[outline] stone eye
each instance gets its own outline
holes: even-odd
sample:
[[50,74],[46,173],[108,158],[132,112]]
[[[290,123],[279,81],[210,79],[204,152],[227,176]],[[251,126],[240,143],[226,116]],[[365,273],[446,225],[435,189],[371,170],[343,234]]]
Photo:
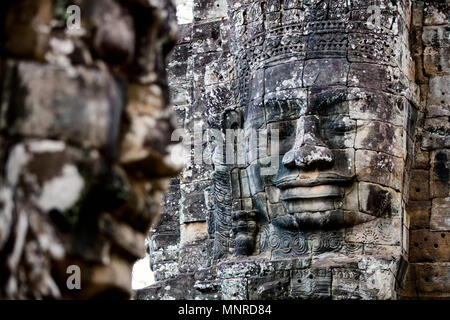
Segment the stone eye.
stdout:
[[354,125],[347,125],[343,123],[344,124],[339,125],[334,128],[334,131],[337,133],[342,133],[342,134],[353,131],[355,129]]
[[343,135],[346,133],[354,131],[356,127],[354,122],[353,123],[347,119],[342,119],[331,117],[333,118],[329,118],[326,122],[322,124],[322,125],[326,135],[327,132],[328,134],[333,133],[339,135]]

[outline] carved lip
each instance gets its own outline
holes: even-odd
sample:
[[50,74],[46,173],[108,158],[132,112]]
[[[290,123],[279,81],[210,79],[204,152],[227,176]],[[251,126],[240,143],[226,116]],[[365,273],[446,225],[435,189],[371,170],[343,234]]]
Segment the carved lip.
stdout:
[[339,176],[334,174],[332,175],[328,175],[324,177],[318,177],[306,179],[301,179],[297,178],[293,179],[292,178],[284,179],[277,181],[276,184],[277,187],[282,190],[287,189],[301,187],[310,187],[321,186],[338,185],[348,183],[353,180],[353,177],[349,177]]
[[343,188],[336,185],[320,185],[316,186],[304,187],[300,187],[284,188],[281,192],[281,200],[309,199],[330,198],[343,197],[345,193]]

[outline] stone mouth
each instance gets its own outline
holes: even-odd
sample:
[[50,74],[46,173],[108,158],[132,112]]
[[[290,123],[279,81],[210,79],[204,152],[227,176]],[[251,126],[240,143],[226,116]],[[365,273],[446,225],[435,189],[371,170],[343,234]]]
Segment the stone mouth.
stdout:
[[288,200],[297,200],[302,199],[309,200],[316,199],[317,201],[321,201],[321,199],[336,198],[342,197],[346,194],[343,188],[337,185],[329,185],[320,185],[308,187],[296,187],[286,188],[282,189],[281,194],[281,200],[285,201]]
[[345,190],[337,185],[318,185],[320,186],[306,187],[295,187],[282,189],[280,198],[288,213],[293,214],[300,212],[322,212],[330,210],[334,210],[339,208],[338,204],[345,194]]
[[[341,176],[334,174],[328,174],[325,176],[319,177],[315,177],[303,179],[289,177],[284,179],[281,179],[275,182],[277,187],[281,190],[298,188],[303,187],[313,187],[338,186],[347,184],[353,181],[353,177],[347,177]],[[332,192],[335,193],[335,191]]]

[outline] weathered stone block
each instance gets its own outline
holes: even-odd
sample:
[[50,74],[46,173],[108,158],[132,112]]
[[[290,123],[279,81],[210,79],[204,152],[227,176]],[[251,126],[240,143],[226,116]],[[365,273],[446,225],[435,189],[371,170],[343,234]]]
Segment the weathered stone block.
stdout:
[[44,31],[50,27],[50,23],[53,17],[53,6],[51,0],[28,0],[17,2],[10,2],[8,10],[8,14],[4,23],[4,29],[2,32],[5,38],[4,47],[8,53],[17,56],[27,58],[33,58],[43,60],[46,52],[49,48],[49,42],[50,34]]
[[284,90],[282,91],[269,93],[264,95],[264,105],[266,112],[266,119],[268,123],[283,120],[298,119],[299,116],[305,114],[307,101],[308,93],[306,89],[294,89],[290,90]]
[[250,193],[252,195],[254,195],[260,192],[264,191],[264,186],[262,182],[261,176],[260,165],[256,164],[253,164],[248,166],[246,170],[249,183]]
[[399,216],[402,207],[401,198],[401,194],[393,190],[388,188],[384,188],[376,184],[373,184],[361,182],[359,184],[359,207],[360,211],[376,217],[384,217]]
[[[304,21],[305,18],[303,10],[299,10],[300,5],[298,0],[288,0],[285,4],[285,5],[282,16],[282,24],[285,25],[289,25],[297,23],[300,21]],[[291,10],[288,9],[293,9]]]
[[229,261],[218,264],[217,276],[222,279],[242,277],[248,277],[258,275],[263,271],[261,269],[262,267],[260,262],[255,260],[240,260],[236,261]]
[[424,51],[423,59],[423,63],[425,72],[428,76],[431,76],[439,74],[441,75],[450,72],[450,62],[449,64],[450,56],[450,47],[440,48],[437,49],[432,47],[426,47]]
[[241,191],[241,196],[244,198],[249,198],[250,196],[250,190],[249,181],[247,173],[247,170],[244,169],[240,171]]
[[222,296],[224,300],[244,300],[248,299],[247,294],[247,279],[245,278],[238,278],[234,279],[226,279],[222,280],[221,284],[221,288]]
[[332,278],[331,269],[306,269],[304,270],[293,270],[291,277],[291,285],[290,298],[299,299],[306,299],[310,300],[321,299],[331,299],[331,290]]
[[[265,91],[264,89],[265,81],[265,70],[264,69],[260,69],[255,71],[254,71],[250,79],[249,90],[249,99],[252,101],[261,101],[264,95]],[[274,85],[270,82],[270,78],[266,78],[268,80],[269,80],[270,85]]]
[[333,85],[341,84],[345,85],[347,82],[347,76],[349,71],[349,66],[348,62],[344,59],[318,59],[316,60],[309,60],[305,62],[304,70],[303,75],[303,86],[308,87],[316,86]]
[[438,47],[446,47],[450,45],[450,43],[449,36],[450,32],[447,27],[443,26],[425,26],[423,29],[422,37],[423,45],[427,46]]
[[160,233],[153,235],[150,237],[150,241],[151,251],[168,250],[172,247],[178,247],[180,237],[178,236],[180,235],[175,232],[171,233]]
[[395,282],[395,276],[388,270],[384,270],[364,271],[356,269],[333,268],[332,295],[332,299],[337,300],[357,299],[368,300],[388,300],[395,299],[395,292],[394,288]]
[[427,117],[431,117],[431,118],[435,117],[450,116],[450,109],[445,107],[446,106],[438,106],[434,105],[436,106],[427,106]]
[[193,300],[196,296],[194,286],[195,281],[193,275],[187,274],[189,275],[180,275],[177,277],[151,286],[143,289],[137,290],[135,294],[135,300],[171,300],[180,299]]
[[450,291],[450,263],[444,263],[415,263],[414,265],[416,272],[416,279],[418,294],[419,299],[427,299],[448,298],[448,294]]
[[266,187],[266,192],[268,199],[271,203],[276,203],[280,202],[280,189],[275,187]]
[[186,83],[182,84],[175,85],[177,84],[175,84],[170,87],[170,99],[174,106],[180,106],[191,105],[192,101],[192,85],[189,83]]
[[328,147],[334,149],[338,149],[353,148],[355,145],[355,137],[357,130],[357,125],[356,121],[351,119],[348,117],[343,117],[339,115],[334,116],[324,117],[321,120],[322,134],[324,141]]
[[432,198],[439,197],[446,197],[450,195],[449,191],[450,183],[450,150],[448,149],[442,150],[434,151],[431,156],[430,186],[430,193]]
[[[8,185],[15,188],[19,185],[22,188],[28,190],[27,196],[35,208],[39,209],[43,212],[48,213],[53,210],[61,212],[65,212],[73,208],[82,197],[83,190],[87,185],[84,174],[86,174],[92,177],[101,173],[101,160],[98,155],[89,157],[78,150],[70,148],[64,143],[60,141],[44,140],[29,140],[12,147],[7,158],[6,167],[7,174],[5,179]],[[83,160],[86,170],[82,173],[80,165]],[[66,191],[61,192],[62,188]]]
[[281,271],[277,272],[274,272],[264,277],[252,278],[248,279],[248,298],[251,300],[273,300],[284,299],[288,298],[289,294],[290,279],[289,278],[289,271]]
[[300,88],[302,85],[302,81],[303,69],[304,61],[298,62],[288,63],[272,67],[267,68],[265,71],[265,77],[264,88],[265,92],[274,92],[283,90],[287,89]]
[[188,222],[190,223],[185,223],[181,225],[180,242],[181,240],[180,245],[183,246],[193,242],[204,240],[208,238],[207,223],[205,222]]
[[421,148],[428,151],[433,150],[439,149],[450,148],[450,140],[447,135],[443,135],[438,133],[435,133],[423,132],[422,137],[422,144]]
[[208,259],[208,253],[205,241],[201,244],[199,243],[188,245],[190,246],[185,246],[180,249],[179,264],[179,273],[189,273],[194,272],[199,269],[206,267]]
[[375,121],[365,121],[359,120],[357,123],[357,131],[355,143],[355,148],[383,152],[398,157],[404,157],[404,150],[398,147],[403,145],[404,135],[403,128],[394,126],[387,123]]
[[190,47],[187,43],[183,45],[177,45],[171,54],[170,61],[167,66],[168,78],[169,83],[173,84],[177,83],[186,82],[188,79],[188,65],[190,61]]
[[80,11],[83,12],[82,18],[84,27],[91,33],[90,44],[92,50],[96,55],[109,63],[122,65],[131,62],[135,53],[136,40],[135,27],[133,18],[129,11],[123,6],[115,1],[109,0],[102,0],[94,2],[87,2],[83,1]]
[[434,1],[426,1],[424,8],[424,25],[439,25],[443,24],[448,23],[448,6],[449,6],[448,2],[442,1],[432,2]]
[[[211,177],[213,170],[211,165],[204,162],[203,154],[200,155],[202,156],[194,159],[194,149],[192,146],[192,149],[187,151],[191,153],[191,155],[188,154],[188,162],[185,166],[180,176],[180,180],[185,184],[189,184],[194,183],[197,181],[208,181]],[[205,149],[198,148],[197,150],[205,151]],[[203,164],[198,163],[202,160]]]
[[356,173],[359,181],[363,181],[375,183],[390,187],[398,191],[401,191],[404,163],[402,159],[385,154],[381,152],[379,153],[373,151],[363,150],[357,150],[355,159],[356,169]]
[[401,256],[402,252],[402,248],[399,246],[380,245],[372,244],[364,244],[364,253],[365,255],[376,256],[392,256],[397,257]]
[[192,53],[205,53],[212,52],[223,51],[222,45],[225,37],[224,33],[225,31],[221,21],[217,21],[213,22],[209,22],[201,24],[197,24],[193,26],[192,41]]
[[377,91],[365,90],[358,88],[354,88],[349,91],[349,114],[351,118],[361,120],[376,120],[386,122],[396,126],[400,126],[404,124],[404,110],[406,102],[406,99]]
[[[195,184],[191,184],[187,187],[189,191],[187,192],[181,189],[182,195],[179,203],[181,208],[180,211],[180,223],[195,222],[206,221],[207,213],[208,211],[206,206],[205,195],[204,191],[200,190],[192,189],[190,188],[195,188]],[[198,185],[204,186],[206,183],[199,183]]]
[[8,239],[9,236],[12,229],[11,225],[13,221],[13,211],[14,207],[12,190],[8,187],[2,186],[0,189],[0,207],[2,208],[0,212],[0,250],[2,249]]
[[50,138],[67,141],[86,147],[92,147],[114,152],[117,139],[119,133],[120,119],[125,103],[125,93],[122,87],[109,72],[79,67],[72,74],[67,69],[27,62],[22,62],[17,64],[9,64],[9,71],[10,77],[7,81],[11,84],[10,100],[1,102],[6,106],[6,118],[2,120],[2,127],[7,129],[11,135],[17,135]]
[[408,201],[407,211],[410,217],[410,229],[414,230],[415,229],[424,229],[429,228],[430,224],[431,206],[431,201]]
[[349,242],[375,244],[394,245],[396,246],[401,244],[402,237],[401,239],[402,230],[400,218],[380,218],[355,226],[351,228],[347,228],[345,232],[345,240]]
[[408,256],[409,252],[409,230],[407,225],[403,224],[402,227],[402,253],[404,253],[404,255]]
[[364,63],[353,63],[350,68],[348,82],[349,86],[372,89],[381,90],[386,83],[388,79],[388,72],[386,67],[382,66]]
[[449,232],[433,232],[426,229],[419,230],[411,230],[410,235],[410,249],[409,260],[412,262],[427,262],[440,261],[445,262],[450,261],[450,246],[449,242],[450,234]]
[[432,203],[431,212],[430,227],[431,231],[450,231],[450,196],[445,198],[439,198],[433,199]]
[[270,219],[273,219],[277,217],[282,216],[286,214],[286,210],[284,206],[280,203],[273,204],[269,203],[268,205],[267,203],[268,208],[268,212]]
[[427,97],[428,106],[439,106],[444,107],[450,105],[450,95],[448,89],[450,86],[450,76],[435,76],[430,79],[429,84],[428,99]]
[[[152,266],[153,269],[156,273],[156,270],[160,270],[164,267],[159,267],[160,264],[165,264],[177,262],[175,263],[178,264],[179,246],[178,244],[175,244],[171,245],[167,245],[167,247],[162,248],[162,247],[157,250],[150,249],[150,259]],[[168,267],[167,265],[166,268]]]
[[228,6],[226,0],[194,0],[194,14],[195,20],[210,20],[226,18],[227,16],[227,10]]
[[178,262],[174,261],[176,262],[170,261],[172,262],[165,262],[156,264],[153,268],[156,283],[157,282],[162,281],[176,277],[179,275]]
[[[220,58],[210,63],[205,66],[204,83],[205,86],[211,86],[220,84],[227,83],[231,80],[231,69],[232,71],[231,58],[226,54],[221,54]],[[230,100],[233,97],[229,97]],[[227,98],[225,97],[219,97],[222,98]]]
[[241,190],[239,174],[239,169],[234,169],[231,173],[231,178],[232,194],[232,198],[235,199],[240,199],[241,197]]
[[343,86],[330,87],[313,87],[309,89],[308,106],[306,113],[311,114],[315,114],[323,116],[340,115],[345,115],[349,113],[349,106],[347,100],[350,98],[349,89]]
[[190,43],[190,42],[192,39],[192,33],[193,25],[190,23],[186,24],[178,24],[178,34],[179,32],[178,39],[178,44]]
[[448,116],[442,116],[440,117],[426,118],[425,120],[424,129],[425,131],[438,133],[444,135],[450,135],[450,131],[449,124]]
[[420,169],[414,169],[411,174],[410,183],[410,189],[409,193],[410,197],[410,200],[415,201],[425,201],[430,199],[430,194],[428,180],[429,182],[429,171]]
[[192,71],[188,69],[188,76],[193,78],[194,84],[194,91],[193,93],[195,101],[205,90],[205,85],[208,80],[206,77],[207,71],[207,67],[210,75],[214,69],[216,74],[219,74],[224,71],[219,69],[222,67],[216,63],[219,61],[222,53],[211,51],[206,52],[197,54],[192,57]]
[[[345,189],[345,196],[343,200],[342,209],[347,211],[351,211],[355,212],[359,211],[359,199],[358,201],[359,193],[358,189],[359,185],[355,184],[350,187]],[[344,216],[345,218],[345,213]]]
[[424,151],[420,150],[417,150],[415,154],[414,164],[414,168],[417,169],[429,169],[430,165],[430,157],[429,152]]
[[[220,128],[221,124],[221,117],[223,110],[233,105],[233,96],[229,83],[220,83],[205,87],[198,83],[194,82],[195,86],[197,86],[193,93],[193,102],[192,106],[189,106],[188,115],[187,127],[192,128],[197,124],[208,123],[210,127],[208,128]],[[205,81],[209,81],[211,80],[205,77]]]

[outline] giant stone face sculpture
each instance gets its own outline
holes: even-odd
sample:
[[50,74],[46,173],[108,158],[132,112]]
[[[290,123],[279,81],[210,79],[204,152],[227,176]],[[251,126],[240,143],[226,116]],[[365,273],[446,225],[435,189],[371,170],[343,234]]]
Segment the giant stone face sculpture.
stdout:
[[[232,255],[262,257],[266,259],[305,258],[333,268],[325,268],[323,277],[328,278],[331,271],[343,266],[342,257],[366,256],[376,265],[389,256],[391,271],[396,274],[402,254],[402,222],[408,187],[408,172],[414,153],[416,113],[415,87],[410,71],[410,55],[408,39],[410,1],[306,1],[229,1],[231,50],[235,61],[234,88],[236,107],[226,111],[223,118],[223,129],[241,129],[235,149],[236,161],[232,166],[216,163],[215,182],[217,206],[215,216],[215,259],[223,259]],[[387,274],[384,280],[390,288],[394,276]],[[327,296],[329,287],[316,294]],[[344,272],[340,278],[352,277]],[[387,293],[379,291],[378,299]],[[231,197],[226,197],[228,187]]]

